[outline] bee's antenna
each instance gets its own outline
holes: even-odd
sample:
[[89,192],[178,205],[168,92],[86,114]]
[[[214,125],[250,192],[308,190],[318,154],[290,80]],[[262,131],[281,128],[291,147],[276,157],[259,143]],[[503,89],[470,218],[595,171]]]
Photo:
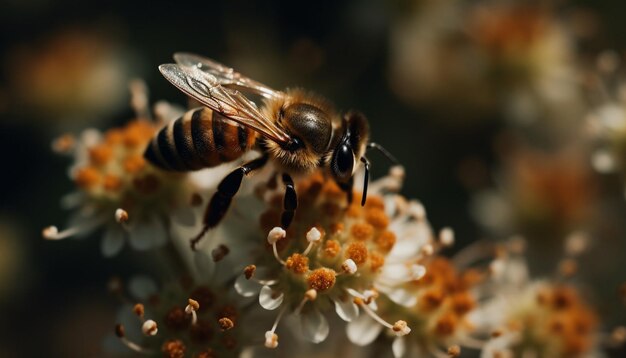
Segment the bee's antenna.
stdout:
[[360,158],[361,162],[363,163],[365,167],[365,171],[363,189],[362,195],[361,206],[364,206],[366,202],[369,179],[370,165],[370,164],[367,158],[363,156],[363,157]]
[[390,161],[391,161],[393,165],[400,165],[399,161],[389,152],[383,147],[380,144],[372,142],[367,145],[367,149],[375,149],[381,153],[383,155]]

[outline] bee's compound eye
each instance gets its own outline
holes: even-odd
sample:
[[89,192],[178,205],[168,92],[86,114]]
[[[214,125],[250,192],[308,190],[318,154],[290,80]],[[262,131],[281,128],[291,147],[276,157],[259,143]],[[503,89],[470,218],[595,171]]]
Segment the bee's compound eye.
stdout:
[[350,147],[346,144],[340,144],[336,149],[333,156],[331,164],[331,169],[334,176],[340,181],[344,182],[350,179],[354,166],[354,155]]

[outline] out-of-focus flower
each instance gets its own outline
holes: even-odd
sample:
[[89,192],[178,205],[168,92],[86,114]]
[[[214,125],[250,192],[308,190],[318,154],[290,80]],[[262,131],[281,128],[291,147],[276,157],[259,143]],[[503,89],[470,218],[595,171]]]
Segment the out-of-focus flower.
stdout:
[[104,256],[112,256],[121,250],[127,237],[133,249],[144,250],[162,245],[166,242],[171,222],[175,221],[187,225],[193,225],[196,219],[191,205],[198,202],[198,196],[195,192],[195,186],[188,175],[165,172],[150,165],[143,157],[143,153],[148,143],[161,125],[148,119],[147,100],[141,83],[134,83],[133,107],[137,110],[138,117],[120,128],[111,129],[103,133],[93,130],[87,130],[77,139],[67,135],[60,138],[52,145],[55,150],[73,155],[75,161],[70,170],[70,176],[79,190],[65,198],[64,203],[68,208],[76,209],[68,229],[60,232],[54,225],[43,230],[43,236],[48,239],[61,239],[72,236],[83,236],[100,227],[105,229],[102,247]]
[[[109,350],[120,351],[129,349],[138,353],[157,355],[174,358],[191,357],[237,357],[246,342],[242,342],[239,300],[235,300],[220,285],[216,285],[207,273],[204,277],[203,283],[195,283],[189,279],[182,279],[177,282],[167,282],[161,287],[147,277],[139,276],[130,281],[129,290],[137,304],[126,303],[120,312],[115,330],[118,343],[111,336],[107,343]],[[113,292],[127,302],[134,302],[127,298],[119,280],[113,280],[110,287]]]
[[[474,338],[475,328],[467,315],[477,307],[476,285],[485,277],[477,271],[469,270],[459,273],[454,262],[442,256],[425,254],[418,262],[424,267],[423,276],[412,280],[403,286],[403,300],[396,305],[388,300],[380,300],[379,311],[390,317],[401,315],[412,328],[411,334],[404,337],[395,337],[392,346],[394,357],[410,357],[420,355],[440,357],[449,355],[458,356],[449,352],[460,351],[461,347],[469,347],[476,348],[482,344]],[[371,344],[380,332],[370,317],[362,316],[348,324],[348,337],[355,343],[361,345]],[[389,296],[392,300],[397,297]]]
[[578,148],[568,147],[552,153],[520,147],[507,156],[502,172],[496,179],[497,189],[480,192],[474,199],[472,213],[483,226],[501,235],[511,235],[518,232],[538,234],[540,232],[560,235],[564,235],[585,225],[591,217],[596,191],[592,173],[585,159],[586,153]]
[[30,111],[39,119],[64,120],[81,120],[103,118],[122,108],[127,94],[126,84],[129,79],[128,68],[131,62],[127,53],[111,37],[89,29],[66,29],[53,34],[38,44],[21,45],[9,50],[5,59],[4,70],[7,75],[10,92],[13,97],[11,103],[22,111]]
[[588,239],[585,235],[577,234],[569,237],[566,241],[566,255],[559,263],[557,273],[550,278],[531,278],[524,255],[525,241],[520,238],[513,239],[503,245],[499,257],[494,263],[493,267],[495,272],[491,287],[493,298],[485,302],[475,314],[477,324],[488,326],[492,331],[492,338],[482,351],[482,357],[521,356],[528,354],[539,356],[562,357],[597,356],[604,344],[598,330],[598,317],[571,279],[575,276],[577,268],[577,257],[586,250]]
[[573,55],[572,34],[564,29],[566,22],[559,19],[557,12],[545,7],[514,2],[485,1],[474,3],[444,0],[440,1],[416,1],[411,4],[412,11],[403,13],[392,33],[392,52],[391,57],[392,87],[400,97],[408,102],[459,115],[464,120],[498,110],[504,110],[508,118],[522,124],[539,123],[545,131],[548,125],[557,125],[561,130],[570,128],[561,123],[571,123],[574,113],[580,113],[581,95]]
[[589,76],[588,85],[589,98],[592,104],[587,117],[587,134],[594,145],[594,149],[590,159],[595,170],[602,174],[622,172],[626,165],[626,77],[622,68],[623,60],[616,52],[606,51],[598,56],[595,67]]

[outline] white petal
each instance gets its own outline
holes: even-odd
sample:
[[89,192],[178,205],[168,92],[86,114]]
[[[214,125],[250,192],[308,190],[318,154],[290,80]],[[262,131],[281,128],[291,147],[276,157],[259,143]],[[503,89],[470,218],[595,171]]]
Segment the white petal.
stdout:
[[381,276],[394,282],[403,282],[407,280],[409,273],[407,268],[405,264],[401,263],[402,264],[388,264],[384,265],[381,272]]
[[392,350],[395,358],[399,358],[405,355],[406,351],[406,343],[404,337],[396,337],[393,342],[392,345]]
[[132,296],[141,300],[144,300],[157,293],[158,289],[156,283],[152,279],[147,276],[134,276],[130,281],[128,287],[130,292]]
[[389,253],[389,256],[400,258],[409,258],[414,256],[418,254],[420,249],[424,246],[424,240],[420,239],[417,234],[410,234],[405,236],[398,239]]
[[202,251],[195,251],[193,256],[195,266],[198,273],[203,279],[209,279],[212,277],[215,270],[215,263],[211,257],[206,253]]
[[120,252],[124,245],[125,231],[117,225],[107,229],[101,242],[101,249],[103,256],[108,257],[114,256]]
[[393,302],[406,307],[411,307],[417,303],[417,299],[416,295],[408,290],[400,288],[386,288],[382,287],[377,287],[389,297]]
[[360,298],[364,299],[364,295],[357,291],[351,288],[346,288],[347,292],[354,297]]
[[362,314],[357,318],[347,324],[347,335],[350,341],[355,344],[360,346],[364,346],[369,344],[375,340],[382,330],[383,326],[376,322],[368,314]]
[[345,321],[349,322],[358,317],[359,313],[358,306],[350,299],[343,301],[337,298],[333,300],[335,304],[335,309],[338,316]]
[[166,242],[167,236],[166,230],[164,224],[155,216],[152,217],[144,221],[137,223],[130,228],[130,243],[133,248],[137,250],[148,250],[162,245]]
[[301,323],[302,333],[304,338],[314,343],[319,343],[324,341],[327,337],[329,333],[329,325],[327,319],[316,309],[311,310],[311,311],[301,314]]
[[284,295],[281,291],[280,295],[269,286],[266,285],[262,287],[259,296],[259,302],[262,307],[267,310],[273,310],[277,308],[282,304]]
[[246,297],[251,297],[257,295],[261,289],[261,285],[254,281],[246,279],[246,278],[242,273],[236,280],[234,285],[235,289],[241,296]]
[[192,207],[186,205],[173,211],[172,216],[174,220],[179,224],[185,226],[194,226],[196,222],[195,212]]
[[96,215],[91,207],[85,207],[70,217],[65,227],[72,228],[79,228],[78,232],[72,236],[78,238],[85,238],[89,236],[94,230],[104,222],[102,215]]

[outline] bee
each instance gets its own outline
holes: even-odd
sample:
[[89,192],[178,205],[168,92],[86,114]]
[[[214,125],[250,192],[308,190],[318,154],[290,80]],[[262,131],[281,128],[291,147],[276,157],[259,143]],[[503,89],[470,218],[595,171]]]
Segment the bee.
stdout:
[[[233,69],[207,58],[187,53],[177,53],[173,56],[177,64],[164,64],[158,67],[164,77],[184,93],[205,106],[190,110],[181,117],[169,123],[156,134],[145,150],[144,157],[152,164],[165,170],[178,171],[193,171],[237,160],[251,149],[260,152],[260,156],[236,168],[220,182],[205,211],[202,230],[190,241],[193,250],[208,230],[215,227],[224,217],[245,176],[261,168],[270,160],[281,174],[285,189],[281,227],[288,228],[295,214],[298,204],[294,182],[292,176],[306,174],[321,168],[334,179],[341,189],[346,193],[348,202],[352,201],[353,177],[360,161],[364,166],[365,172],[361,204],[365,205],[371,165],[365,155],[366,149],[376,148],[393,162],[398,162],[379,144],[369,142],[369,126],[364,114],[353,111],[340,115],[325,98],[300,90],[278,91],[240,74]],[[241,92],[262,97],[264,101],[260,108]]]

